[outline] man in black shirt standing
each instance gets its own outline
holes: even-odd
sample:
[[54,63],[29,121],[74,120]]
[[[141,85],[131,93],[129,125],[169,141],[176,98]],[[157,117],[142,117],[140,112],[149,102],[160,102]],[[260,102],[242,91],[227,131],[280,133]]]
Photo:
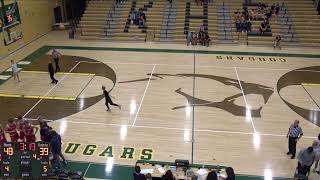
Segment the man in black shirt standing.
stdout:
[[53,83],[57,84],[58,82],[59,81],[54,78],[54,73],[55,73],[53,65],[51,60],[49,60],[48,65],[48,71],[50,75],[50,77],[52,81],[51,83]]
[[108,91],[106,91],[106,87],[104,86],[102,86],[103,93],[105,97],[105,104],[107,108],[107,111],[110,111],[109,105],[108,104],[115,106],[118,106],[121,111],[121,106],[117,104],[113,103],[113,102],[110,96]]

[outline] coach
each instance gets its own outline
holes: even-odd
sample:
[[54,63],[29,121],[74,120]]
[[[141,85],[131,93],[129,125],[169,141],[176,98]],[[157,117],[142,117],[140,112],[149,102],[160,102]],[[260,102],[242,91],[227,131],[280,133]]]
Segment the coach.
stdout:
[[288,155],[292,154],[291,159],[294,159],[296,154],[296,145],[299,139],[303,136],[303,132],[301,127],[299,126],[299,122],[300,121],[296,120],[294,122],[289,128],[287,135],[288,140],[288,144],[289,152],[286,154]]

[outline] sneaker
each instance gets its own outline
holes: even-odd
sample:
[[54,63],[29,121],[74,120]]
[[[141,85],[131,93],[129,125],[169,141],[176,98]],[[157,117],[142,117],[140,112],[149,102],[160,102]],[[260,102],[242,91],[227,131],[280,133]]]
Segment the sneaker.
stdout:
[[285,154],[289,155],[292,153],[288,152]]
[[112,110],[108,109],[105,111],[109,111],[108,112]]
[[295,156],[291,156],[291,159],[295,159]]

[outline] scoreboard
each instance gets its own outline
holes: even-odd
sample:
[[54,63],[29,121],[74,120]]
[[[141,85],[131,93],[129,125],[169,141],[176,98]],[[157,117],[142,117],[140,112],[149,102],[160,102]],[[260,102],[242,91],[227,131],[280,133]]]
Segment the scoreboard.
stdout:
[[0,177],[8,177],[19,178],[17,177],[26,178],[39,178],[48,176],[49,164],[49,156],[50,148],[48,143],[44,143],[40,142],[35,143],[15,142],[16,143],[8,142],[0,144]]

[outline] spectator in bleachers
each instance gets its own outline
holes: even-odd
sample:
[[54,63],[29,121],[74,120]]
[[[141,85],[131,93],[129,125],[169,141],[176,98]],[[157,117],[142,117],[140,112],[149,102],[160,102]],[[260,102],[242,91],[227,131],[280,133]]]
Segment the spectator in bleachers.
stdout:
[[237,18],[235,23],[237,32],[242,32],[241,23],[241,21],[239,17],[238,20]]
[[258,13],[256,9],[254,9],[256,8],[252,9],[249,11],[249,15],[251,20],[257,20]]
[[144,174],[141,174],[141,170],[140,166],[135,166],[135,172],[133,174],[134,180],[146,180],[146,178]]
[[252,25],[250,19],[246,20],[246,19],[242,22],[241,26],[242,30],[242,32],[251,32]]
[[280,7],[278,3],[275,7],[275,15],[278,16],[280,9]]
[[212,171],[210,172],[209,172],[206,178],[206,180],[218,180],[218,177],[216,171]]
[[238,10],[234,13],[235,15],[235,19],[240,19],[241,15],[241,13],[239,9],[236,9]]
[[279,35],[277,35],[275,39],[274,45],[274,49],[276,49],[277,46],[281,51],[281,36]]
[[260,27],[259,31],[260,29],[260,35],[263,35],[267,30],[267,25],[266,21],[262,21],[264,22],[261,22]]
[[270,19],[273,13],[273,11],[269,10],[266,14],[265,12],[265,17],[266,19]]
[[197,45],[197,33],[195,32],[191,35],[193,35],[192,38],[192,45]]
[[134,22],[136,18],[136,12],[135,11],[131,11],[129,16],[130,22],[130,24],[134,24]]
[[146,26],[146,17],[145,13],[141,10],[140,9],[139,16],[139,28],[142,28]]
[[208,47],[210,44],[211,39],[210,38],[209,34],[206,32],[205,34],[204,41],[203,45]]
[[190,42],[192,45],[193,34],[190,30],[187,35],[187,46],[189,46]]
[[172,170],[167,170],[166,172],[162,177],[163,180],[176,180],[176,179],[172,172],[170,171]]

